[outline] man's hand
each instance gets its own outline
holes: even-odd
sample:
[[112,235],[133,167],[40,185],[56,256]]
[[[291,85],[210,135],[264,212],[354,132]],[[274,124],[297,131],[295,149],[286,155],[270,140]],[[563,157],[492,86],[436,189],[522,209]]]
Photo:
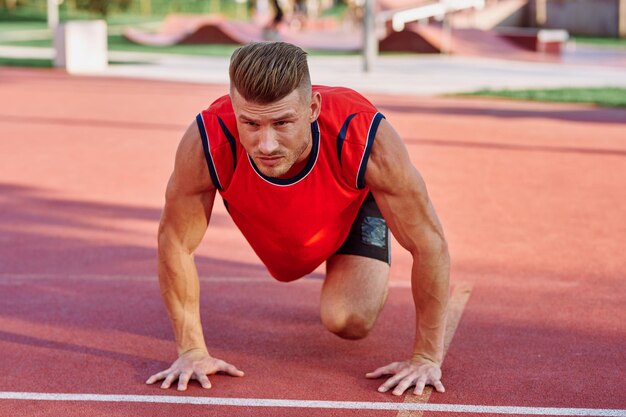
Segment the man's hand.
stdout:
[[178,359],[173,363],[171,367],[163,371],[153,375],[146,381],[146,384],[152,384],[160,380],[164,380],[161,386],[162,389],[168,389],[174,381],[178,379],[178,390],[183,391],[187,389],[187,385],[190,379],[195,379],[206,389],[211,388],[211,384],[207,376],[220,372],[233,376],[241,377],[245,374],[233,365],[218,359],[210,356],[206,351],[198,349],[194,349],[180,355]]
[[415,385],[414,394],[421,395],[426,385],[432,385],[439,392],[445,392],[445,389],[440,380],[442,375],[441,369],[436,363],[422,359],[417,359],[401,362],[394,362],[386,366],[377,369],[370,373],[366,374],[366,378],[377,378],[383,375],[394,375],[378,388],[378,392],[386,392],[395,386],[395,388],[392,393],[398,396],[402,395],[409,387]]

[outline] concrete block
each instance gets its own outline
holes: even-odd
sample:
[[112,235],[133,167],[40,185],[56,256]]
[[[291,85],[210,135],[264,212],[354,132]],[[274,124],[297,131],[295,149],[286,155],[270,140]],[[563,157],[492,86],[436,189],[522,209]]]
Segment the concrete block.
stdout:
[[90,21],[71,21],[60,24],[55,30],[54,43],[56,53],[54,63],[56,67],[64,68],[70,73],[84,73],[97,72],[107,69],[108,60],[107,23],[103,20],[94,20]]

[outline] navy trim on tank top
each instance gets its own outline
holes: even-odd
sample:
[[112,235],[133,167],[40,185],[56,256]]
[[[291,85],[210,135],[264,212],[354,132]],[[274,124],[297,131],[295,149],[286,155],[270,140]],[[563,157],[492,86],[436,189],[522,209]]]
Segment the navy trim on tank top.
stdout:
[[365,186],[365,182],[364,178],[365,174],[365,170],[369,157],[371,150],[376,134],[380,121],[385,117],[380,113],[376,113],[374,116],[369,129],[366,147],[361,161],[358,173],[357,180],[357,188],[362,190]]
[[284,179],[271,177],[264,175],[258,168],[249,154],[248,158],[252,167],[257,174],[266,181],[275,185],[284,186],[292,185],[298,182],[308,175],[313,168],[318,158],[320,137],[319,127],[317,121],[311,122],[312,145],[311,151],[306,165],[302,170],[302,171],[293,177]]
[[339,163],[341,166],[341,156],[343,144],[346,136],[350,121],[356,116],[356,112],[348,116],[345,121],[338,135],[337,140],[337,154]]
[[222,187],[214,165],[208,141],[208,137],[206,131],[203,119],[201,114],[196,115],[196,121],[201,137],[204,153],[205,158],[212,181],[216,188],[221,191]]
[[225,136],[229,142],[233,158],[233,163],[234,163],[233,167],[235,170],[237,161],[236,150],[236,140],[223,121],[218,115],[217,117],[218,121],[223,132]]

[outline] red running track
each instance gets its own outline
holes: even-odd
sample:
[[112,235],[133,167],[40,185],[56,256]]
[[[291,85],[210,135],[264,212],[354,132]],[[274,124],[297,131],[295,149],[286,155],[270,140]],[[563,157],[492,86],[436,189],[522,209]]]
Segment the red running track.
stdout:
[[[409,256],[395,244],[390,299],[373,334],[363,341],[349,343],[324,332],[317,314],[321,270],[310,279],[288,285],[272,282],[219,203],[198,257],[203,293],[202,313],[210,350],[246,370],[246,378],[213,377],[214,388],[207,392],[194,385],[184,395],[142,384],[146,377],[170,363],[174,355],[172,336],[155,280],[155,234],[164,192],[178,139],[197,112],[227,90],[221,86],[75,77],[54,70],[0,69],[0,392],[40,392],[379,402],[398,403],[406,400],[375,392],[379,382],[362,378],[366,371],[409,354],[412,334],[412,305],[408,283]],[[626,351],[626,299],[624,241],[626,234],[626,111],[579,105],[545,104],[479,99],[427,98],[375,95],[370,96],[405,139],[413,161],[423,174],[446,231],[453,258],[453,285],[472,289],[444,364],[445,394],[432,393],[429,403],[513,406],[625,409]],[[23,416],[175,415],[370,416],[421,415],[394,411],[239,407],[186,405],[0,400],[0,415]]]

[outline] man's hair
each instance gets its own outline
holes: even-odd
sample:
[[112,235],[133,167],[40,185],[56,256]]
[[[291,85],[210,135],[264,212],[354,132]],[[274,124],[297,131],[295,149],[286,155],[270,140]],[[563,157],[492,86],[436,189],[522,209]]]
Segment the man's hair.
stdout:
[[[311,91],[311,83],[306,54],[302,49],[294,45],[283,42],[258,42],[246,45],[236,50],[231,57],[229,72],[231,85],[245,100],[261,104],[265,104],[277,101],[285,97],[297,88],[301,88],[305,93]],[[309,97],[306,93],[302,98]]]

